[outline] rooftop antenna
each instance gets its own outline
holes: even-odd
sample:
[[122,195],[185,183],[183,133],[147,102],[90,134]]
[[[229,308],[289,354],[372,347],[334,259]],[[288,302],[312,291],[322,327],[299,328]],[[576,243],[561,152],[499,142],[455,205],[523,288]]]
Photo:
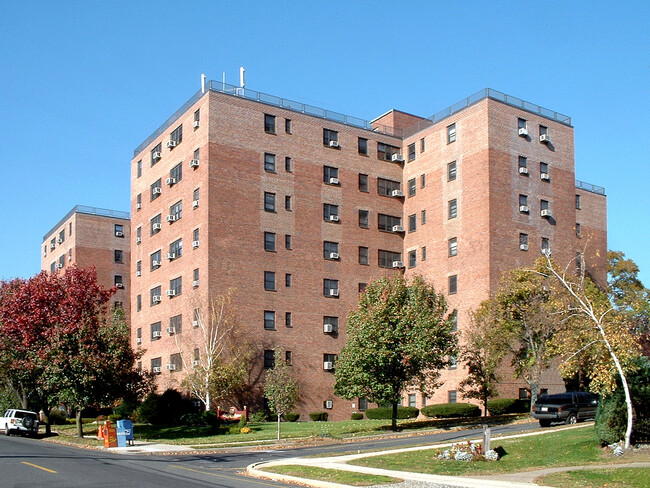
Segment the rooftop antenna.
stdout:
[[205,89],[206,75],[202,73],[201,76],[201,90],[202,94],[205,93]]

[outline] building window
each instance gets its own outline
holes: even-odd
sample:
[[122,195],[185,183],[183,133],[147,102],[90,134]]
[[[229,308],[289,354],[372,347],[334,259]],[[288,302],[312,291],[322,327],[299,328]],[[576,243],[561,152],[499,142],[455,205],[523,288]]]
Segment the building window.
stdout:
[[447,128],[447,139],[448,143],[452,143],[456,141],[456,125],[455,123],[450,125]]
[[193,312],[193,327],[198,327],[201,321],[201,314],[200,309],[196,308],[195,308]]
[[136,164],[136,177],[139,178],[142,176],[142,160],[139,160]]
[[339,169],[334,167],[328,166],[324,166],[323,176],[323,180],[325,184],[339,185]]
[[114,262],[117,263],[123,263],[123,251],[121,250],[114,250]]
[[453,199],[448,202],[448,219],[452,219],[457,217],[458,214],[457,199]]
[[540,200],[540,211],[542,212],[542,216],[549,213],[550,207],[549,201],[545,200]]
[[270,252],[275,252],[276,250],[276,234],[271,232],[264,232],[264,247],[265,251]]
[[173,218],[168,219],[170,223],[172,223],[181,219],[182,217],[182,201],[179,201],[170,206],[169,212],[169,216]]
[[581,200],[580,195],[576,194],[575,197],[575,208],[577,209],[581,209]]
[[268,172],[275,173],[276,171],[275,154],[268,153],[264,153],[264,168],[266,172]]
[[285,171],[287,172],[291,172],[293,171],[292,166],[292,161],[291,157],[285,157]]
[[549,167],[548,163],[540,162],[540,179],[546,181],[550,181],[549,168]]
[[178,334],[182,333],[182,314],[177,315],[173,316],[170,319],[170,326],[169,324],[170,330],[170,334]]
[[150,306],[158,305],[161,301],[161,286],[156,286],[150,290]]
[[527,158],[523,156],[518,156],[518,170],[521,175],[528,175]]
[[328,221],[337,222],[339,221],[339,209],[338,205],[328,204],[323,204],[323,216],[324,220]]
[[170,133],[170,141],[174,141],[175,144],[169,147],[171,148],[181,143],[182,141],[182,124],[175,129]]
[[292,207],[291,196],[287,195],[285,197],[285,210],[290,211],[292,210]]
[[199,268],[197,268],[193,270],[193,281],[192,286],[195,288],[199,286],[200,282],[199,283],[200,277],[200,273]]
[[181,257],[183,248],[182,247],[182,239],[177,239],[170,244],[169,249],[170,259],[175,259]]
[[142,305],[142,297],[139,293],[136,298],[136,311],[139,312],[141,311]]
[[528,196],[520,193],[519,198],[519,211],[522,213],[529,213],[528,198]]
[[269,330],[275,330],[275,313],[274,311],[270,311],[266,310],[268,311],[264,311],[264,329]]
[[200,194],[200,188],[197,188],[193,190],[193,200],[192,204],[193,208],[197,208],[199,206]]
[[275,272],[268,271],[264,271],[264,289],[267,291],[275,291],[276,289],[275,276]]
[[364,174],[359,174],[358,179],[358,185],[359,191],[364,192],[369,192],[369,190],[368,175]]
[[151,341],[160,339],[161,335],[161,322],[155,322],[150,325],[151,337],[150,336]]
[[122,289],[124,288],[123,279],[122,275],[114,275],[114,286],[120,289]]
[[289,328],[293,327],[292,326],[292,316],[291,312],[286,312],[285,315],[285,326]]
[[275,212],[275,193],[268,192],[264,192],[264,210],[268,212]]
[[412,161],[415,160],[416,156],[416,154],[415,143],[410,143],[407,148],[408,152],[408,161]]
[[358,291],[360,294],[365,292],[365,291],[367,287],[367,283],[359,283],[358,286]]
[[197,109],[194,113],[194,129],[196,129],[199,127],[200,117],[200,109]]
[[411,407],[416,407],[416,394],[409,394],[408,397],[408,406]]
[[358,251],[359,249],[359,264],[364,265],[369,265],[369,249],[370,248],[366,247],[359,246]]
[[324,333],[331,333],[335,334],[338,333],[338,323],[339,325],[338,317],[332,316],[323,316],[323,329]]
[[399,154],[399,147],[393,146],[383,143],[377,142],[377,155],[378,159],[388,161],[392,161],[392,156]]
[[421,260],[424,261],[426,260],[427,256],[427,250],[426,246],[423,246],[421,250]]
[[581,225],[580,223],[576,223],[575,230],[576,228],[576,235],[577,237],[581,237]]
[[408,264],[409,268],[413,268],[416,266],[417,262],[417,255],[416,250],[413,250],[408,252]]
[[358,140],[358,154],[368,156],[369,152],[368,151],[368,139],[363,138],[359,137]]
[[270,349],[271,350],[267,349],[268,350],[264,350],[264,368],[266,369],[270,369],[274,368],[275,364],[274,354],[274,350]]
[[178,278],[171,279],[170,282],[170,290],[174,293],[170,296],[177,296],[182,294],[182,277],[176,277]]
[[275,134],[276,132],[276,125],[275,127],[276,120],[276,116],[268,114],[264,114],[264,129],[266,133]]
[[449,369],[457,369],[457,356],[449,356]]
[[448,392],[448,403],[456,403],[457,401],[457,391],[455,390],[451,390],[449,391]]
[[458,248],[457,239],[455,236],[454,238],[450,238],[448,241],[448,256],[451,257],[456,256],[458,252]]
[[333,147],[338,147],[338,131],[336,131],[324,128],[323,131],[323,145]]
[[361,228],[369,228],[369,211],[367,210],[359,210],[358,212],[359,226]]
[[425,139],[424,137],[420,139],[420,153],[425,152]]
[[140,210],[142,206],[142,196],[140,192],[136,197],[136,210]]
[[416,179],[414,178],[409,180],[408,181],[408,194],[409,198],[415,196],[416,194]]
[[526,119],[520,118],[518,118],[518,129],[527,129],[527,123]]
[[401,259],[402,253],[383,250],[378,250],[378,266],[384,268],[393,268],[393,262],[401,262],[402,258]]
[[328,363],[330,364],[332,369],[333,369],[336,361],[336,355],[334,354],[325,354],[324,353],[323,358],[324,363]]
[[65,240],[65,229],[64,229],[59,232],[59,233],[57,241],[59,244],[63,243]]
[[387,196],[389,197],[393,196],[393,191],[401,189],[401,185],[399,182],[385,179],[383,178],[377,178],[378,190],[378,194],[383,196]]
[[161,179],[157,179],[150,187],[150,201],[152,201],[158,197],[159,197],[162,191],[161,188]]
[[526,388],[519,388],[519,391],[518,396],[520,400],[528,400],[529,398],[529,390]]
[[161,158],[162,152],[162,143],[158,143],[151,151],[151,166],[155,165]]
[[182,370],[182,363],[181,354],[179,353],[175,353],[170,355],[170,360],[169,367],[170,373],[174,373],[174,372]]
[[292,133],[292,120],[290,119],[285,119],[285,133],[290,134]]
[[548,136],[548,129],[546,126],[540,125],[539,127],[539,131],[540,141],[542,140],[542,136]]
[[292,284],[292,276],[290,273],[286,273],[285,276],[285,287],[289,288]]
[[[138,245],[141,243],[142,239],[142,230],[141,226],[138,226],[136,229],[136,245]],[[152,233],[153,235],[153,232]]]
[[454,309],[450,314],[448,318],[451,323],[451,332],[456,332],[458,329],[458,313],[456,309]]
[[424,174],[423,173],[420,177],[420,185],[422,189],[426,187],[426,175]]
[[447,164],[447,171],[448,181],[452,181],[456,180],[457,176],[457,163],[458,162],[454,161]]
[[142,340],[142,328],[137,328],[136,331],[136,342],[137,344],[141,344]]
[[416,231],[416,223],[417,219],[416,218],[416,214],[410,214],[408,218],[408,230],[409,232],[413,232]]
[[324,254],[324,258],[329,260],[334,258],[334,260],[339,259],[339,244],[336,242],[324,241],[323,246]]
[[529,250],[528,249],[528,234],[524,233],[520,233],[519,236],[519,244],[520,250],[525,251]]
[[324,284],[323,290],[324,296],[329,297],[339,297],[339,281],[331,279],[323,279],[323,286]]
[[161,216],[162,215],[158,214],[150,220],[150,234],[153,235],[159,232],[160,232],[161,228]]
[[285,234],[285,249],[290,250],[292,249],[292,236],[287,234],[286,236]]
[[153,271],[157,269],[161,266],[161,250],[158,250],[151,254],[150,255],[150,270]]
[[168,183],[172,184],[179,183],[182,179],[182,163],[180,163],[176,165],[170,170],[170,180],[172,180]]
[[399,217],[382,214],[378,214],[378,229],[381,230],[391,232],[393,231],[393,226],[401,226],[401,218]]
[[115,224],[114,227],[114,235],[117,237],[123,238],[124,236],[124,226],[121,224]]
[[422,225],[426,224],[426,210],[422,210],[421,213],[421,223]]
[[139,260],[136,263],[136,276],[141,276],[142,270],[142,262],[143,261]]
[[451,294],[456,294],[457,292],[457,275],[452,275],[448,277],[448,293]]
[[544,238],[544,236],[541,240],[541,250],[544,251],[549,251],[550,249],[550,242],[548,238]]

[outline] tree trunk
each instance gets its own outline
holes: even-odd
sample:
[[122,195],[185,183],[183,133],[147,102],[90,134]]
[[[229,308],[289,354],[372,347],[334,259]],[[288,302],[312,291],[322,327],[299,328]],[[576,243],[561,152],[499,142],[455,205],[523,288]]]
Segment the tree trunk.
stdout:
[[49,411],[50,411],[49,407],[45,401],[44,404],[40,407],[43,412],[43,417],[42,422],[45,426],[45,434],[48,436],[52,435],[51,434],[51,427],[49,419]]
[[206,397],[205,406],[206,411],[210,411],[210,394],[209,389],[206,389],[206,392],[205,399]]
[[82,415],[82,410],[83,409],[79,408],[76,411],[76,421],[77,433],[77,437],[82,438],[83,438],[83,434]]
[[398,405],[395,401],[392,405],[392,413],[391,426],[391,430],[396,431],[397,431],[397,417]]
[[278,412],[277,417],[277,440],[280,440],[281,436],[281,426],[280,419],[280,415]]
[[488,409],[487,405],[488,401],[488,396],[489,395],[485,394],[483,399],[484,411],[484,423],[488,422],[486,421],[487,417]]

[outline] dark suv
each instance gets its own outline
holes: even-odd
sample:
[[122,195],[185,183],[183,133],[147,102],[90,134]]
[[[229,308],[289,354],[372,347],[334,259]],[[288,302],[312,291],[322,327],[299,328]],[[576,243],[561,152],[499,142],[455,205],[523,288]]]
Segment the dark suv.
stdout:
[[598,404],[598,397],[588,392],[566,392],[566,393],[550,395],[541,395],[537,400],[533,407],[533,417],[539,420],[541,427],[547,427],[553,422],[563,422],[567,424],[574,424],[579,421],[594,418]]

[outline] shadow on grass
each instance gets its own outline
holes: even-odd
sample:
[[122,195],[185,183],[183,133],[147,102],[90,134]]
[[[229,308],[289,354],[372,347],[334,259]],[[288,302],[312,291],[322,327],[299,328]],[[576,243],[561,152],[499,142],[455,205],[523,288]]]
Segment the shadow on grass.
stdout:
[[[477,427],[486,424],[490,426],[501,425],[506,425],[514,422],[518,420],[527,418],[529,414],[510,414],[508,415],[493,416],[486,419],[482,417],[464,418],[454,418],[438,419],[420,420],[402,423],[398,423],[397,431],[410,430],[416,430],[428,428],[433,428],[446,429],[458,427],[475,426]],[[390,424],[376,428],[379,431],[392,431]]]

